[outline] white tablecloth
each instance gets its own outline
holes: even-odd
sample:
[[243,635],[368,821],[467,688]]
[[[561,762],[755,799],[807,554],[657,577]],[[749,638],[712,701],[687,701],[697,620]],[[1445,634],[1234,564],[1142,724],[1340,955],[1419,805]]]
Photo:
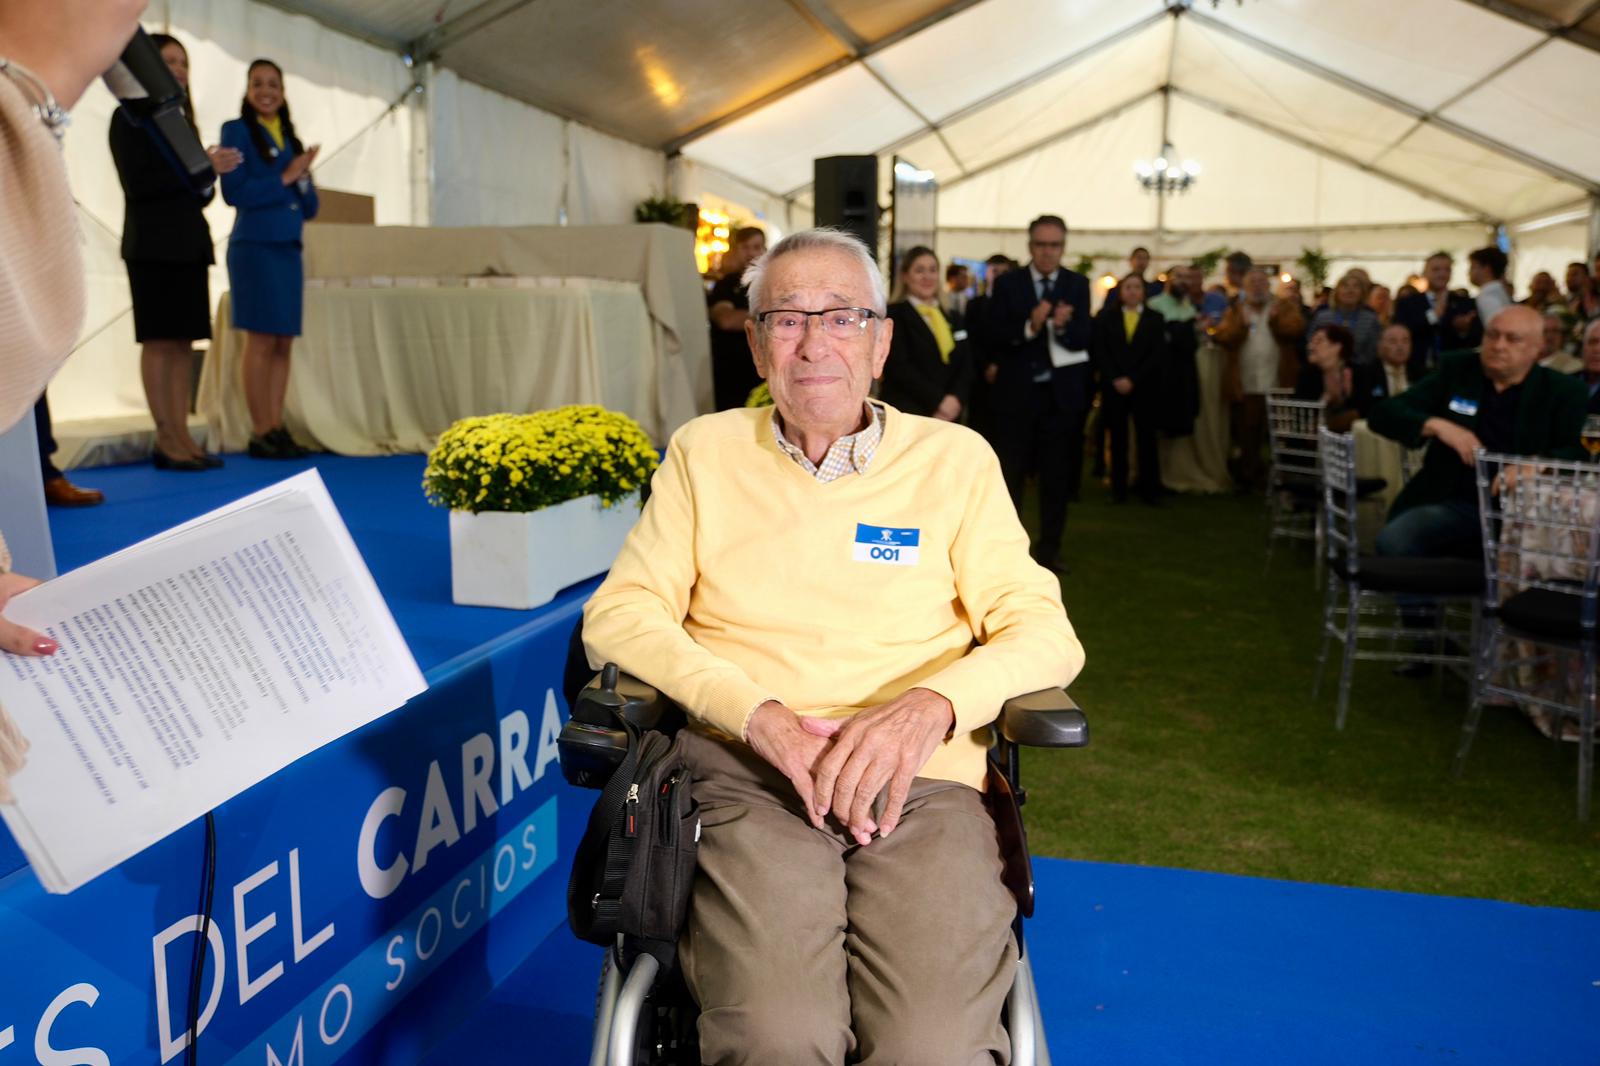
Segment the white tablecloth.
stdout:
[[[1397,442],[1374,433],[1364,420],[1357,420],[1352,428],[1356,451],[1357,476],[1363,478],[1383,478],[1387,484],[1384,490],[1371,499],[1381,505],[1381,512],[1386,515],[1389,507],[1404,485],[1403,461],[1404,447]],[[1421,464],[1421,449],[1414,454],[1413,469],[1419,469]]]
[[[652,324],[637,283],[581,278],[553,279],[497,278],[467,283],[461,279],[365,279],[369,287],[311,283],[305,293],[304,332],[294,346],[284,421],[301,440],[341,454],[364,455],[428,451],[435,437],[459,417],[507,411],[524,412],[573,403],[596,403],[631,414],[658,444],[696,411],[686,403],[663,410],[660,363],[652,354]],[[220,328],[202,374],[198,405],[225,450],[243,450],[251,431],[240,378],[244,336],[239,332]],[[227,295],[217,310],[219,326],[230,321]]]

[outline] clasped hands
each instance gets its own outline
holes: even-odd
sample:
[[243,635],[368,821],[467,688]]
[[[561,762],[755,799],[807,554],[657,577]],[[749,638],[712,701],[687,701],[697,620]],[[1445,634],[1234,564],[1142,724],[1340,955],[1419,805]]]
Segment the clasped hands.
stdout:
[[1056,330],[1064,329],[1073,317],[1074,306],[1066,301],[1054,302],[1047,299],[1041,299],[1030,314],[1031,327],[1036,335],[1048,319]]
[[[746,736],[755,752],[785,775],[794,787],[812,824],[820,829],[830,811],[859,845],[868,845],[875,831],[886,838],[899,823],[912,782],[954,724],[954,709],[946,698],[928,689],[916,688],[845,720],[800,716],[776,700],[760,704],[747,723]],[[887,786],[886,802],[879,822],[872,818],[873,803]]]

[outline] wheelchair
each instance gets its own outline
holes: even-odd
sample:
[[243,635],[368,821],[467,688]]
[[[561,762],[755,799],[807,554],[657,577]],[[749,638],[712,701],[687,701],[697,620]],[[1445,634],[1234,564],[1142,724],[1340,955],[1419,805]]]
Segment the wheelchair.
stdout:
[[[995,743],[990,749],[986,802],[995,821],[1003,864],[1003,880],[1018,904],[1014,928],[1018,949],[1018,965],[1004,1010],[1004,1021],[1012,1043],[1012,1066],[1050,1066],[1035,985],[1023,935],[1023,920],[1034,912],[1034,885],[1020,809],[1027,796],[1020,783],[1020,747],[1081,748],[1089,741],[1087,718],[1063,689],[1056,688],[1008,699],[994,725]],[[691,1066],[700,1062],[697,1028],[698,1009],[676,964],[664,972],[656,957],[645,952],[626,960],[620,943],[606,951],[599,983],[590,1066]],[[572,715],[558,739],[563,775],[572,785],[600,790],[627,751],[628,735],[619,719],[626,719],[640,729],[671,734],[685,725],[684,712],[649,685],[619,672],[612,663],[580,689],[588,666],[575,656],[580,674],[575,679],[573,659],[568,661],[567,684]]]

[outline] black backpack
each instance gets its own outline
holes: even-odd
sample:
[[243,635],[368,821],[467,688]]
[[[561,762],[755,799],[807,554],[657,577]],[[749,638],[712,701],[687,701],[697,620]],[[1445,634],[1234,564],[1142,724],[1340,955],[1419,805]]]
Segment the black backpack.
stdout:
[[627,736],[626,753],[611,775],[593,809],[574,859],[567,895],[569,926],[580,939],[610,947],[620,944],[625,966],[642,952],[655,956],[664,970],[670,967],[690,901],[700,829],[698,807],[691,795],[691,778],[677,739],[653,730],[643,730],[624,717],[617,717]]

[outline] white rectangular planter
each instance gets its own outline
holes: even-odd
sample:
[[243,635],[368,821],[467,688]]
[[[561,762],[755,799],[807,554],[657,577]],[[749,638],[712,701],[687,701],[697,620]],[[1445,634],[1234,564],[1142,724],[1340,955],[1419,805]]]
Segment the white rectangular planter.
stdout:
[[609,569],[640,513],[637,491],[608,508],[593,494],[532,512],[482,512],[450,511],[450,529],[453,599],[456,604],[522,609],[537,607],[550,602],[560,590]]

